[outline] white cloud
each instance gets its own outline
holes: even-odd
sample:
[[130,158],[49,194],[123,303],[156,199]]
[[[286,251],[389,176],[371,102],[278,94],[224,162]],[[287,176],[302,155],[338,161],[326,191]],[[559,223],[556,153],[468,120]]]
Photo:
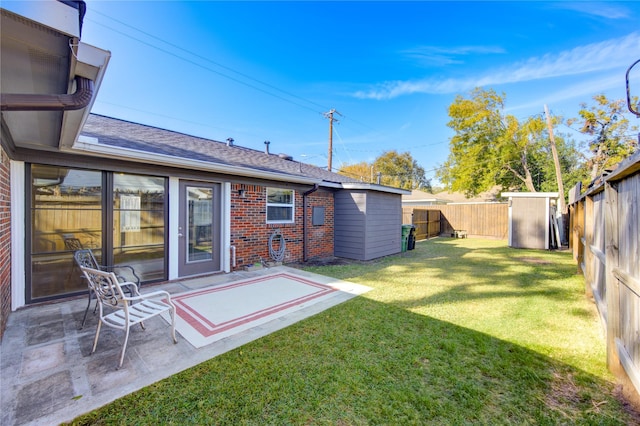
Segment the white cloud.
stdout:
[[613,91],[620,92],[618,98],[624,96],[624,76],[616,72],[598,79],[576,82],[578,83],[565,87],[564,89],[545,94],[537,98],[526,103],[521,104],[505,109],[509,112],[534,108],[539,108],[545,104],[552,105],[575,99],[581,102],[588,101],[596,93],[603,93]]
[[559,2],[554,4],[555,8],[575,11],[583,14],[609,19],[624,19],[629,17],[630,13],[629,9],[619,4],[614,4],[602,2],[586,2]]
[[524,82],[577,75],[592,72],[603,71],[626,66],[634,53],[640,51],[640,33],[632,33],[624,37],[578,47],[555,54],[549,54],[539,57],[532,57],[525,61],[488,71],[466,79],[437,79],[429,78],[420,80],[398,81],[383,82],[368,90],[358,91],[352,94],[357,98],[383,100],[416,93],[439,94],[456,93],[469,90],[475,87]]
[[452,48],[445,48],[434,46],[422,46],[407,50],[400,52],[412,59],[415,59],[423,65],[430,66],[440,66],[464,63],[460,57],[472,54],[500,54],[505,53],[503,48],[495,46],[463,46]]

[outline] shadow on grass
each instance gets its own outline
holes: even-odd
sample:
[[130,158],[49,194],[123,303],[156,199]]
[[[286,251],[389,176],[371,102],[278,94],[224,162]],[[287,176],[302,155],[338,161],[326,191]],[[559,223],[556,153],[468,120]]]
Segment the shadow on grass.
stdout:
[[429,295],[411,300],[396,301],[403,307],[409,308],[449,302],[539,295],[549,299],[563,300],[576,290],[558,284],[569,276],[575,275],[575,267],[567,254],[533,250],[510,249],[504,242],[494,241],[475,242],[478,247],[468,247],[469,240],[455,240],[439,238],[416,244],[416,249],[402,254],[366,262],[353,262],[341,265],[305,268],[315,272],[347,280],[356,278],[359,282],[379,288],[384,287],[385,283],[400,285],[404,282],[414,286],[430,286]]
[[75,420],[73,424],[100,424],[123,423],[133,420],[138,424],[442,424],[597,424],[611,425],[632,424],[637,420],[614,397],[612,384],[599,378],[525,348],[488,335],[429,317],[409,312],[403,308],[359,297],[150,386]]

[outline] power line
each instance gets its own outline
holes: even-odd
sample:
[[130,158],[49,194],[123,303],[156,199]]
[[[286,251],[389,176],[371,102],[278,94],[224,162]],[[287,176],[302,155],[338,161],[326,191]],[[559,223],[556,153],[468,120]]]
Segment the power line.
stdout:
[[[175,116],[171,116],[164,114],[156,113],[136,108],[106,101],[102,100],[98,100],[95,102],[99,103],[114,106],[120,108],[129,109],[129,110],[141,112],[147,114],[153,115],[158,117],[170,119],[176,121],[182,122],[188,124],[192,124],[205,127],[212,129],[222,130],[227,131],[232,131],[234,130],[222,127],[214,126],[193,121],[176,118]],[[260,135],[250,133],[246,133],[259,137]]]
[[[221,68],[237,75],[245,79],[263,86],[287,96],[285,97],[212,68],[151,43],[140,39],[103,23],[94,20],[89,18],[88,20],[119,34],[166,54],[193,65],[248,87],[315,113],[326,115],[311,107],[295,101],[289,98],[296,99],[300,101],[326,110],[326,107],[312,100],[300,96],[258,79],[213,60],[207,57],[191,51],[161,38],[118,19],[93,9],[94,13],[113,21],[123,26],[146,36],[179,51]],[[349,121],[378,132],[378,130],[349,116],[342,116]],[[409,147],[406,149],[413,149],[440,144],[441,143],[434,143]],[[346,151],[350,150],[346,146],[343,141],[341,141]],[[372,150],[362,151],[363,152],[377,152]],[[331,158],[329,158],[329,168],[331,165]],[[357,152],[359,150],[352,150],[350,151]]]
[[[218,75],[279,99],[316,113],[320,113],[319,111],[310,107],[294,101],[246,82],[234,77],[213,69],[197,62],[176,54],[160,47],[135,37],[131,35],[94,20],[87,19],[112,31],[159,51]],[[221,67],[228,69],[246,78],[277,90],[294,98],[300,99],[306,102],[319,105],[312,101],[307,100],[298,96],[277,88],[268,84],[252,78],[215,62],[209,59],[196,54],[151,35],[149,36],[157,39],[171,46]],[[138,30],[144,34],[148,34],[143,31]],[[130,26],[123,23],[123,25]]]

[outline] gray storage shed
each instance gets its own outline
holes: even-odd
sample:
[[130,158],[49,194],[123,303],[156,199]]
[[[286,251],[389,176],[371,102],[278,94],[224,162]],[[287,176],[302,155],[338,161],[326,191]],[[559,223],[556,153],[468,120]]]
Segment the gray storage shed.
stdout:
[[501,197],[508,197],[509,201],[508,216],[508,243],[510,247],[516,248],[547,249],[551,248],[551,242],[554,237],[552,234],[553,228],[553,219],[555,215],[555,203],[558,197],[558,192],[503,192]]
[[401,252],[402,224],[402,209],[401,196],[410,192],[400,189],[367,184],[365,188],[358,188],[364,185],[354,185],[352,189],[347,188],[336,193],[334,209],[335,214],[334,225],[334,256],[360,260],[369,260]]

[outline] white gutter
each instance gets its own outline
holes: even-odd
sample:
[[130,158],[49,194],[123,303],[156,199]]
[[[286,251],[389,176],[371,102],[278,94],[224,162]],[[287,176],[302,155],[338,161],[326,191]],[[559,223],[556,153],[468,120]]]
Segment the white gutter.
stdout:
[[557,198],[560,194],[557,192],[502,192],[500,197],[531,198]]
[[109,51],[105,50],[80,42],[77,47],[77,54],[73,59],[75,64],[74,72],[75,76],[83,77],[93,81],[94,89],[94,93],[89,102],[86,108],[79,111],[65,111],[59,146],[61,150],[70,147],[71,147],[80,136],[83,127],[91,111],[104,77],[111,55]]
[[345,189],[362,190],[370,190],[389,193],[393,193],[403,195],[410,195],[412,191],[399,188],[391,187],[380,185],[368,183],[362,183],[358,182],[356,183],[344,183],[338,184],[341,188]]
[[126,160],[130,161],[135,160],[149,164],[198,170],[231,175],[257,178],[262,179],[304,184],[322,184],[321,180],[315,179],[283,173],[264,171],[243,167],[228,165],[200,160],[189,159],[156,153],[152,154],[129,148],[111,146],[99,143],[98,139],[80,135],[77,141],[72,148],[65,151],[70,153],[79,152],[92,156]]

